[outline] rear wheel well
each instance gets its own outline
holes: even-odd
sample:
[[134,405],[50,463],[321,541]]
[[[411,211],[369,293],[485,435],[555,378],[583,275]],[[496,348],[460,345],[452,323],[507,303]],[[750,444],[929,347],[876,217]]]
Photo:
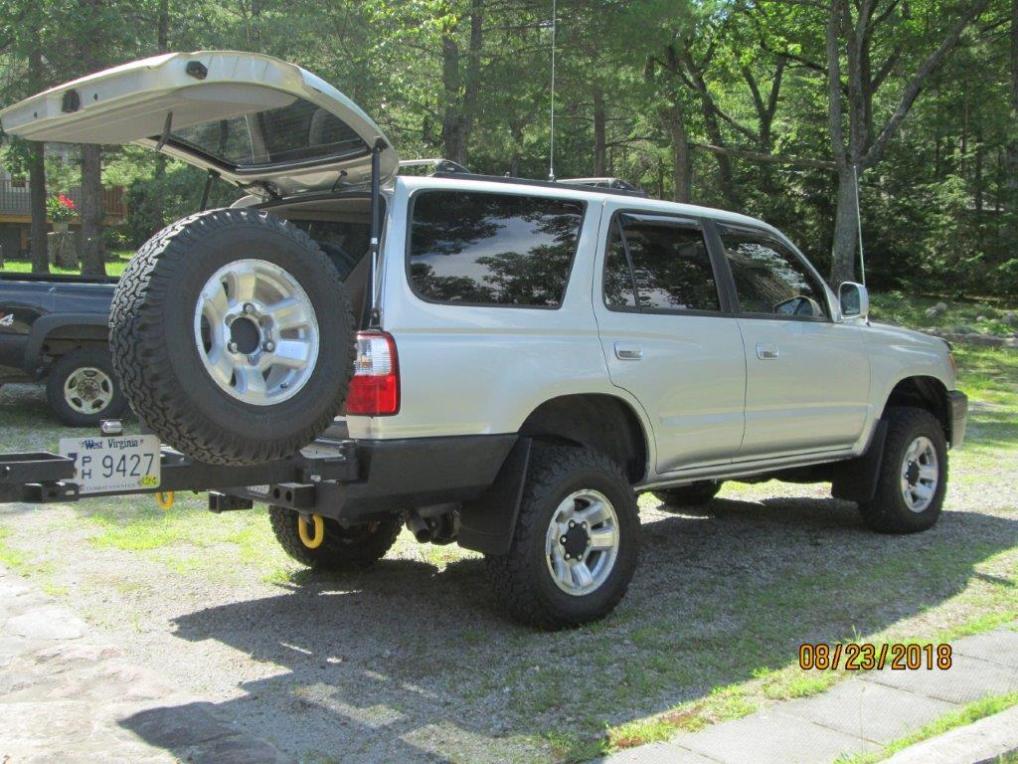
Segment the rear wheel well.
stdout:
[[108,328],[104,325],[84,325],[71,325],[56,327],[47,334],[42,343],[41,350],[43,355],[57,357],[65,355],[79,348],[98,347],[108,350]]
[[634,484],[644,477],[647,466],[647,442],[641,423],[632,408],[619,398],[604,394],[579,394],[558,397],[544,402],[530,414],[520,429],[520,434],[540,440],[586,446],[606,454],[622,466],[629,481]]
[[896,384],[889,396],[882,416],[886,416],[887,409],[891,407],[912,407],[924,409],[933,414],[940,423],[949,442],[951,438],[951,428],[950,405],[945,385],[934,377],[922,376],[916,376],[903,379]]

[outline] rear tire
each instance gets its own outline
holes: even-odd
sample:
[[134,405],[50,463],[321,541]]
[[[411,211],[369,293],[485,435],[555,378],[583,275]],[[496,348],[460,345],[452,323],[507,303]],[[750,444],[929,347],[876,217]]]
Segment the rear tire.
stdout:
[[314,549],[307,548],[299,537],[297,511],[270,505],[269,512],[271,525],[275,536],[286,553],[293,559],[314,570],[331,571],[343,571],[367,568],[385,555],[393,545],[402,527],[402,519],[398,516],[345,528],[334,520],[324,517],[325,533],[322,544]]
[[50,406],[61,422],[72,427],[98,426],[101,420],[121,417],[127,411],[127,400],[117,379],[109,353],[97,347],[77,349],[57,359],[50,368],[46,385],[47,398]]
[[860,503],[859,508],[864,522],[869,528],[878,532],[900,534],[922,531],[932,527],[939,519],[946,489],[948,460],[945,434],[939,421],[929,412],[923,409],[908,407],[889,408],[886,417],[888,427],[875,495],[871,501]]
[[124,273],[114,294],[110,321],[113,364],[130,403],[142,419],[164,442],[205,463],[232,465],[254,464],[290,456],[327,428],[343,405],[352,372],[354,325],[349,299],[333,264],[304,232],[275,216],[249,209],[227,209],[196,214],[160,231],[141,248]]
[[686,486],[676,488],[656,490],[651,493],[663,504],[670,508],[678,508],[700,506],[707,504],[716,496],[722,485],[722,481],[699,481]]
[[[603,618],[614,609],[627,590],[638,560],[640,527],[634,493],[620,466],[607,456],[586,448],[538,445],[534,450],[510,550],[504,555],[486,555],[487,574],[500,604],[514,619],[540,628],[553,629],[576,626]],[[576,571],[582,564],[587,573]]]

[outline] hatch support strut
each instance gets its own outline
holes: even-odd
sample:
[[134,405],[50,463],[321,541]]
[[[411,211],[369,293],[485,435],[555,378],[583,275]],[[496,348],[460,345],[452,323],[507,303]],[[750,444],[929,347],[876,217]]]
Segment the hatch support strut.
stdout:
[[371,155],[371,166],[370,201],[371,213],[369,255],[370,275],[369,279],[370,287],[370,299],[364,301],[364,307],[360,325],[364,328],[377,328],[380,324],[380,313],[377,305],[378,289],[378,263],[380,244],[382,203],[380,188],[380,155],[387,145],[383,138],[378,138],[372,148]]

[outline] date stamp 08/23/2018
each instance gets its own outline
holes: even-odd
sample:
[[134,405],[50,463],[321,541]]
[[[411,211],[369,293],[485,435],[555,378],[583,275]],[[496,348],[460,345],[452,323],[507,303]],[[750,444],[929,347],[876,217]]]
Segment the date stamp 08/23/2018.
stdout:
[[889,669],[898,671],[929,670],[949,670],[953,661],[952,645],[946,643],[934,644],[904,643],[801,643],[799,650],[799,665],[802,670],[836,671],[842,669],[849,671],[865,671]]

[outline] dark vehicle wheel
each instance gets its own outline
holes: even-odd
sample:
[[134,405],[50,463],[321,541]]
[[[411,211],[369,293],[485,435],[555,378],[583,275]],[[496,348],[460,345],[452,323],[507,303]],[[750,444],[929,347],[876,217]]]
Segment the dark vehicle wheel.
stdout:
[[588,449],[560,446],[538,446],[534,451],[511,547],[506,555],[486,555],[486,569],[499,602],[513,618],[528,624],[550,629],[574,626],[600,619],[611,612],[624,595],[637,565],[640,527],[634,493],[620,466],[607,456]]
[[256,210],[232,209],[199,213],[159,232],[141,248],[121,277],[111,308],[111,343],[113,362],[127,397],[139,416],[165,442],[202,462],[234,465],[253,464],[290,456],[327,428],[343,405],[352,371],[354,344],[354,322],[347,293],[332,262],[304,232],[277,217]]
[[74,427],[97,426],[102,419],[121,417],[127,411],[127,400],[117,379],[109,353],[101,348],[79,348],[57,359],[50,368],[46,388],[49,405],[63,423]]
[[709,503],[718,493],[722,485],[722,481],[699,481],[686,486],[676,488],[655,490],[652,493],[660,502],[668,507],[677,508],[699,506]]
[[945,434],[939,421],[929,412],[920,408],[901,407],[889,409],[886,416],[888,427],[876,492],[872,501],[861,503],[859,508],[866,525],[873,530],[885,533],[911,533],[928,529],[936,523],[941,513],[946,488],[948,460]]
[[398,516],[345,528],[335,520],[324,518],[325,532],[321,545],[313,549],[308,547],[300,539],[298,527],[298,513],[292,510],[275,506],[269,506],[270,521],[274,534],[284,550],[291,558],[315,570],[340,571],[366,568],[383,557],[393,545],[402,527],[402,518]]

